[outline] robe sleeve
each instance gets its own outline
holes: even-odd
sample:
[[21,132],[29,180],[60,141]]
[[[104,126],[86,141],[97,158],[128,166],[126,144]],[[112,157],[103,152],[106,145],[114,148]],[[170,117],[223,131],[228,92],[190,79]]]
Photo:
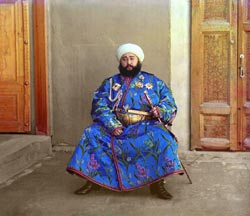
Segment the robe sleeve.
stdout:
[[111,133],[113,132],[115,128],[123,126],[122,125],[117,119],[115,114],[112,110],[113,103],[109,100],[109,92],[111,87],[109,81],[109,79],[106,79],[102,84],[94,93],[92,104],[91,115],[94,122],[97,122],[102,124],[110,134]]
[[175,116],[177,112],[177,107],[175,101],[173,97],[172,92],[163,81],[159,80],[158,81],[157,83],[159,95],[159,102],[158,106],[160,111],[160,116],[161,120],[165,123],[172,123],[173,119]]

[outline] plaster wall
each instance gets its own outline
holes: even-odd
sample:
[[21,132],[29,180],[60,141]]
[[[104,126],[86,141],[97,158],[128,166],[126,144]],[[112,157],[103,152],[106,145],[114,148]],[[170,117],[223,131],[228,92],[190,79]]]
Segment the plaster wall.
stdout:
[[[179,110],[174,129],[178,134],[182,149],[188,149],[188,133],[189,111],[188,98],[188,89],[189,63],[188,48],[189,38],[188,13],[189,1],[151,0],[130,0],[124,1],[118,0],[114,1],[110,0],[76,0],[72,1],[60,0],[47,0],[47,9],[49,41],[49,67],[51,91],[51,116],[53,128],[53,134],[52,141],[54,145],[62,144],[76,145],[84,128],[92,123],[90,113],[93,92],[105,78],[118,72],[118,63],[115,57],[116,48],[122,43],[130,42],[139,44],[145,52],[145,58],[142,69],[152,73],[161,78],[172,88]],[[178,25],[175,25],[174,21],[178,21]],[[186,20],[183,21],[182,14]],[[181,93],[179,88],[181,83]]]
[[173,125],[172,130],[178,138],[180,151],[186,151],[190,149],[190,126],[191,122],[190,111],[190,58],[191,60],[190,51],[190,47],[191,43],[190,38],[190,33],[191,29],[190,22],[191,0],[182,0],[180,1],[171,1],[170,12],[171,16],[171,28],[170,26],[171,38],[171,86],[178,108],[179,108],[178,113]]
[[145,55],[145,60],[143,64],[143,70],[153,73],[164,80],[168,84],[170,84],[170,38],[169,1],[163,0],[129,0],[125,1],[119,0],[114,1],[112,0],[76,0],[72,1],[60,0],[48,0],[47,3],[49,43],[49,69],[51,80],[51,88],[53,112],[52,113],[53,135],[52,139],[53,144],[64,143],[72,145],[76,145],[84,128],[91,123],[90,112],[93,92],[99,86],[103,79],[118,72],[118,63],[115,57],[115,53],[118,46],[122,43],[130,42],[139,44],[144,49]]

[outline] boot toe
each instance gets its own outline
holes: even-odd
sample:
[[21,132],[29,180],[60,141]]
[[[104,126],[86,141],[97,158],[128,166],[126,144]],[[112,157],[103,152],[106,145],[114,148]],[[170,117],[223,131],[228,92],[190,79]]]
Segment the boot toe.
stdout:
[[165,190],[166,191],[161,191],[163,192],[158,193],[158,197],[162,199],[168,199],[169,200],[173,198],[173,197],[169,192]]
[[150,184],[150,188],[151,194],[157,194],[159,198],[164,199],[171,199],[174,197],[165,189],[164,185],[164,181],[160,181],[158,182],[151,185]]
[[78,195],[84,195],[90,193],[94,186],[93,183],[89,182],[87,182],[84,186],[75,191],[74,193]]

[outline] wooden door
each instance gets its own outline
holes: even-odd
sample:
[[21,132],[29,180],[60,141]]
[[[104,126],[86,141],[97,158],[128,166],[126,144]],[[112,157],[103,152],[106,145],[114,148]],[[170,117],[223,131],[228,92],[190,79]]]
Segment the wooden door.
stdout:
[[239,29],[238,62],[238,87],[239,85],[238,94],[238,123],[239,121],[238,128],[238,138],[239,136],[238,145],[239,150],[250,150],[250,0],[239,0]]
[[192,39],[191,82],[191,137],[192,149],[203,150],[238,150],[237,141],[237,12],[237,0],[192,0]]
[[0,132],[27,132],[31,130],[30,123],[30,68],[29,39],[29,12],[28,1],[16,0],[1,0],[0,3]]

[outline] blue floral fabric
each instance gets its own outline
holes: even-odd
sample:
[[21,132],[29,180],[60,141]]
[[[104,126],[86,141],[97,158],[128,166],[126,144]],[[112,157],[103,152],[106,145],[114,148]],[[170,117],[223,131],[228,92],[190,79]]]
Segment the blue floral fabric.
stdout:
[[171,92],[164,82],[152,74],[145,72],[140,72],[131,82],[128,86],[123,77],[118,74],[106,79],[94,94],[91,113],[94,123],[83,130],[82,136],[68,164],[67,169],[70,173],[75,173],[91,181],[108,188],[119,191],[125,191],[130,190],[150,184],[174,173],[183,173],[182,167],[177,154],[178,145],[173,134],[166,129],[163,125],[156,120],[146,120],[135,123],[128,126],[123,126],[124,130],[121,136],[111,136],[112,132],[116,128],[122,125],[117,118],[113,110],[116,108],[139,110],[149,112],[151,108],[144,94],[145,89],[148,93],[154,106],[158,106],[160,110],[161,120],[165,123],[171,120],[171,117],[177,112],[177,108]]

